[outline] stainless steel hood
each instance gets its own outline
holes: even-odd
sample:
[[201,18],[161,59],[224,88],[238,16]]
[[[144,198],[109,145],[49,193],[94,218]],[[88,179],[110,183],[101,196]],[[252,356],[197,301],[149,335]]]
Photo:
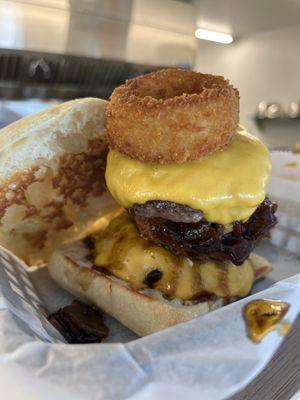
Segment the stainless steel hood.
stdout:
[[26,50],[60,54],[67,54],[81,56],[155,65],[193,65],[196,44],[194,34],[196,14],[192,3],[172,0],[28,0],[0,0],[0,48]]
[[193,5],[189,2],[172,0],[25,0],[0,0],[0,98],[10,99],[33,98],[47,99],[51,98],[62,99],[89,96],[108,98],[115,86],[119,85],[127,79],[164,66],[189,66],[193,65],[195,45]]
[[114,88],[124,82],[125,80],[162,67],[131,63],[120,61],[65,55],[54,54],[21,50],[0,50],[0,98],[9,99],[17,99],[32,98],[47,99],[52,98],[65,100],[80,97],[93,96],[107,99],[110,95]]

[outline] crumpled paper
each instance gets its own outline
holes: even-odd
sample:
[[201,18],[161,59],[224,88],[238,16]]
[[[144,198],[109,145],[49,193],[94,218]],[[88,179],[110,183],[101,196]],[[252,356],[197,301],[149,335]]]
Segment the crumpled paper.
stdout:
[[[290,323],[294,322],[300,310],[300,213],[298,194],[300,183],[300,174],[293,170],[298,166],[286,167],[289,162],[300,163],[300,157],[287,153],[273,152],[274,171],[269,187],[269,196],[280,204],[279,223],[273,233],[272,240],[263,244],[258,251],[272,262],[273,270],[269,276],[255,285],[255,294],[204,316],[143,338],[139,338],[116,321],[107,316],[106,321],[110,328],[110,337],[105,343],[88,345],[67,345],[61,336],[48,322],[43,314],[45,307],[51,311],[70,302],[72,298],[56,285],[49,277],[46,268],[29,272],[16,257],[2,249],[0,256],[0,387],[6,398],[45,399],[162,399],[169,397],[173,399],[223,399],[237,392],[253,379],[267,364],[283,340],[278,331],[270,332],[259,345],[248,340],[242,313],[244,305],[255,298],[269,298],[288,302],[291,306],[283,321]],[[291,179],[287,174],[293,174]]]

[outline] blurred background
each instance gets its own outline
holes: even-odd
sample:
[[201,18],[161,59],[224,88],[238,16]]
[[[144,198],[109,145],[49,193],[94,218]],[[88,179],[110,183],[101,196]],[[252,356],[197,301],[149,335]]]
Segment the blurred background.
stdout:
[[241,97],[241,123],[251,132],[261,137],[273,149],[295,149],[296,142],[300,142],[300,0],[30,0],[16,1],[0,0],[0,126],[4,126],[16,119],[67,99],[89,96],[108,98],[115,86],[132,77],[167,66],[178,66],[226,76],[239,89]]

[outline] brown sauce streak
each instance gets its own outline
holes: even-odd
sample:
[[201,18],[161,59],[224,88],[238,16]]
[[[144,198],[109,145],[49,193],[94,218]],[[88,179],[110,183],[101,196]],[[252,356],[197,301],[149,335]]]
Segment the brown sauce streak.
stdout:
[[170,283],[167,295],[172,298],[173,297],[178,287],[178,284],[181,273],[181,262],[180,258],[176,259],[175,260],[176,265],[174,265],[174,267],[172,271],[173,273],[173,277]]
[[194,283],[193,284],[194,288],[197,289],[195,288],[199,289],[195,296],[192,298],[196,299],[201,298],[203,297],[207,299],[209,297],[210,297],[214,295],[204,290],[203,287],[201,273],[199,272],[200,273],[196,274]]
[[219,277],[219,285],[222,291],[225,295],[224,297],[228,297],[230,296],[229,285],[229,281],[228,270],[225,270],[227,269],[221,266],[223,265],[219,265],[218,271]]

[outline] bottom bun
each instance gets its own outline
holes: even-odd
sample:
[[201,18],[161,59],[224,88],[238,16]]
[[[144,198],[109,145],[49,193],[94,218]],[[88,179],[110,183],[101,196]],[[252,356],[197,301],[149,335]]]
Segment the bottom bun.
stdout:
[[[93,264],[90,260],[90,252],[82,241],[65,246],[53,253],[48,266],[51,277],[62,287],[77,297],[96,306],[113,317],[140,336],[144,336],[179,323],[187,321],[221,307],[233,301],[233,298],[222,298],[214,296],[208,299],[202,299],[198,302],[194,301],[183,302],[178,299],[170,300],[165,299],[157,290],[151,289],[140,291],[133,290],[128,283],[108,274],[92,269]],[[262,257],[251,253],[250,259],[255,272],[255,279],[259,279],[267,274],[271,268],[270,263]]]

